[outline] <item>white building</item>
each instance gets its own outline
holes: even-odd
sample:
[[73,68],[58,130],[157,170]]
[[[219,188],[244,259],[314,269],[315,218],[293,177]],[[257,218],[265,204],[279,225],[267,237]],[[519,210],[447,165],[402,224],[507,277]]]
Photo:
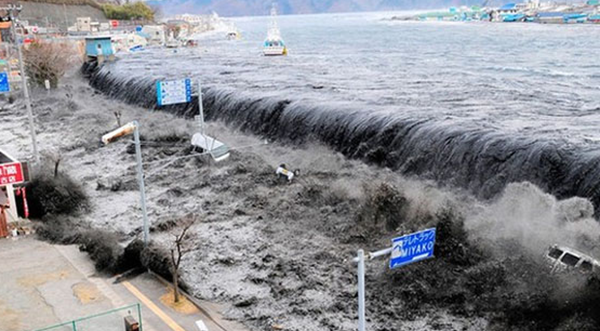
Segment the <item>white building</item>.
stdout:
[[76,25],[77,31],[82,32],[92,32],[91,19],[90,17],[78,17],[76,23]]
[[219,17],[217,13],[213,12],[212,14],[208,15],[196,15],[186,14],[178,15],[168,20],[171,21],[185,21],[191,25],[190,29],[190,33],[199,32],[203,32],[215,30],[227,30],[229,24]]
[[527,3],[527,9],[531,10],[532,9],[536,9],[540,8],[540,0],[529,0]]
[[146,25],[142,27],[142,33],[147,34],[148,36],[148,43],[152,45],[164,45],[166,42],[166,37],[165,26],[163,25]]

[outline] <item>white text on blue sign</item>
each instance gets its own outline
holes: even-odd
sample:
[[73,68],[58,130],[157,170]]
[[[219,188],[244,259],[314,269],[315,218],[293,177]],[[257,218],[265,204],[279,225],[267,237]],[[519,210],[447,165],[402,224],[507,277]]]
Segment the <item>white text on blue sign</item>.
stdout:
[[185,103],[191,102],[191,79],[180,79],[182,80],[160,81],[156,81],[157,98],[157,102],[159,106],[171,105],[172,104]]
[[390,261],[390,268],[394,268],[402,266],[425,259],[433,257],[435,242],[436,230],[435,228],[432,228],[392,239],[392,249]]

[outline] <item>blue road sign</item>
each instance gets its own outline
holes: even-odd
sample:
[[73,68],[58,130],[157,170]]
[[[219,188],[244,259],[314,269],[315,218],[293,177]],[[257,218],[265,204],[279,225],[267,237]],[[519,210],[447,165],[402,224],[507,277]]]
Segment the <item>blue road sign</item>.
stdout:
[[432,228],[392,239],[393,246],[390,261],[390,268],[392,269],[425,259],[433,257],[435,241],[436,228]]
[[186,103],[191,102],[192,91],[191,86],[191,79],[181,79],[183,80],[161,81],[156,81],[157,98],[157,102],[159,106],[181,103]]
[[5,72],[0,72],[0,93],[9,92],[10,92],[10,87],[8,79],[8,74]]

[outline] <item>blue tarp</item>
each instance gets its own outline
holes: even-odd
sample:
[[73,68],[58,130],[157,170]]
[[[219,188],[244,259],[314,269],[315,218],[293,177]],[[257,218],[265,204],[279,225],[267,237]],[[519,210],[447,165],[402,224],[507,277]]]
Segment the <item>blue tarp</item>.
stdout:
[[575,13],[571,13],[573,14],[566,14],[564,15],[564,19],[580,19],[587,18],[587,14]]
[[525,16],[524,14],[515,14],[513,15],[508,15],[504,16],[503,21],[506,22],[514,22],[522,20]]

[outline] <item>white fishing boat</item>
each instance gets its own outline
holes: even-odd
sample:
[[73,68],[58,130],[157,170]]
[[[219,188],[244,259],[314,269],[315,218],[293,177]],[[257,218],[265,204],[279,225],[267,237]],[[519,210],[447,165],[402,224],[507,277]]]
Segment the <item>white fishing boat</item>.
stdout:
[[229,40],[240,40],[241,38],[241,34],[236,30],[229,30],[227,33],[226,38]]
[[181,43],[175,40],[170,40],[172,41],[168,41],[165,45],[165,47],[170,48],[177,48],[181,46]]
[[278,56],[287,55],[287,48],[282,38],[281,39],[281,34],[277,24],[276,17],[277,14],[274,4],[271,10],[271,25],[268,31],[266,39],[265,39],[263,52],[265,56]]

